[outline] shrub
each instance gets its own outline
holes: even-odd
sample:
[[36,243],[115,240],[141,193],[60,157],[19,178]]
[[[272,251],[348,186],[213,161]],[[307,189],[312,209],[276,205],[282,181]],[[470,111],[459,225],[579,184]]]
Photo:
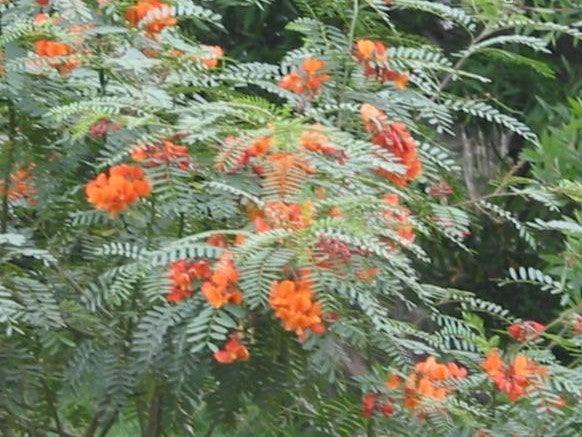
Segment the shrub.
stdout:
[[[222,31],[220,7],[268,3],[263,1],[207,2],[140,0],[133,1],[21,0],[2,4],[3,181],[0,219],[3,262],[0,293],[1,361],[0,429],[6,436],[44,431],[60,435],[207,435],[245,428],[266,434],[382,435],[469,434],[482,435],[573,434],[580,423],[580,292],[568,269],[559,280],[537,269],[515,268],[504,283],[535,283],[561,297],[564,311],[549,324],[517,319],[501,306],[481,299],[479,293],[426,283],[419,272],[432,262],[424,244],[446,242],[467,257],[480,246],[468,240],[476,211],[507,221],[527,244],[536,246],[535,234],[549,229],[566,234],[565,244],[579,246],[580,224],[570,220],[524,222],[492,201],[511,195],[540,200],[556,213],[569,199],[580,199],[579,183],[562,181],[559,190],[532,180],[519,189],[506,182],[488,199],[464,199],[457,162],[445,146],[461,113],[486,120],[538,144],[537,136],[521,121],[480,97],[454,94],[447,86],[460,80],[486,85],[495,79],[462,69],[472,55],[497,45],[522,45],[538,51],[549,51],[549,37],[558,32],[580,38],[579,28],[534,19],[518,7],[495,1],[499,14],[422,0],[296,2],[305,15],[286,26],[303,36],[303,47],[288,51],[279,65],[236,62],[219,46],[198,42],[195,35]],[[469,45],[449,55],[421,41],[403,39],[391,26],[392,13],[434,14],[454,31],[471,36]],[[509,328],[507,333],[492,333],[478,313]]]

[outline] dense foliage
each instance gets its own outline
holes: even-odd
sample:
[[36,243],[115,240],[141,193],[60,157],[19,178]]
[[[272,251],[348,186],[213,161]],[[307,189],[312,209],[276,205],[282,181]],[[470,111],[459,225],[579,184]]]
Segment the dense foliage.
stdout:
[[[582,249],[580,154],[582,98],[576,98],[577,83],[564,84],[572,98],[540,117],[536,109],[557,100],[560,93],[545,93],[537,103],[527,83],[520,90],[497,72],[525,68],[547,79],[554,71],[538,54],[549,55],[558,42],[574,49],[582,37],[576,2],[554,2],[544,10],[537,2],[388,0],[221,0],[196,2],[187,0],[12,0],[0,4],[2,131],[0,231],[0,432],[6,436],[23,435],[298,435],[575,435],[582,425]],[[473,143],[499,140],[516,159],[492,187],[467,164],[481,162]],[[496,283],[507,298],[483,291],[471,277],[491,276],[488,267],[511,266]],[[528,292],[527,302],[553,302],[546,314],[514,303]],[[538,136],[506,103],[519,104],[542,134]],[[518,261],[504,258],[504,247],[520,254]]]

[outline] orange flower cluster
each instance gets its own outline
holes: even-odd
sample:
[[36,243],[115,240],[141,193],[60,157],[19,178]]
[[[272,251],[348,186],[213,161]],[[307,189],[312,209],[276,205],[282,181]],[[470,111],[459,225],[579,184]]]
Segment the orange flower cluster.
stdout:
[[172,263],[170,266],[169,276],[172,284],[172,287],[166,298],[169,302],[176,303],[192,296],[194,289],[193,281],[197,280],[206,280],[210,278],[212,272],[207,261],[203,260],[195,262],[188,260],[180,260]]
[[336,148],[329,144],[329,139],[326,135],[322,133],[320,127],[316,125],[310,129],[303,132],[299,140],[302,147],[311,152],[323,154],[331,156],[337,159],[340,164],[344,164],[347,160],[347,156],[344,151]]
[[224,345],[223,349],[219,350],[214,353],[214,358],[218,363],[225,364],[230,364],[236,361],[246,361],[250,359],[250,354],[247,348],[235,337],[231,337]]
[[32,206],[37,203],[36,197],[37,191],[30,181],[31,176],[31,172],[34,168],[34,163],[26,167],[23,167],[13,172],[10,176],[9,186],[7,194],[4,181],[0,181],[0,196],[4,196],[6,193],[8,200],[14,202],[24,200],[27,204]]
[[355,51],[355,57],[362,65],[364,69],[364,74],[369,77],[373,77],[382,82],[393,81],[396,88],[401,90],[406,88],[409,80],[408,75],[399,72],[391,69],[386,66],[389,60],[388,54],[386,48],[382,42],[365,39],[361,39],[356,42]]
[[417,178],[420,174],[422,170],[422,165],[417,153],[417,144],[410,134],[406,126],[402,123],[388,123],[386,115],[381,111],[375,107],[367,103],[362,105],[361,110],[362,119],[368,131],[373,134],[372,141],[376,144],[390,152],[399,158],[406,169],[406,173],[404,174],[390,172],[382,169],[377,170],[378,174],[390,180],[397,185],[402,186],[406,186],[408,182]]
[[307,58],[298,69],[284,76],[279,82],[279,86],[282,88],[297,94],[307,95],[309,97],[316,97],[324,83],[328,81],[330,78],[329,74],[322,72],[326,65],[324,61],[314,58]]
[[225,251],[221,256],[217,264],[213,267],[213,271],[208,280],[203,285],[201,290],[203,294],[212,307],[216,308],[220,308],[228,303],[241,304],[243,300],[242,294],[235,286],[239,276],[234,264],[233,256],[231,252]]
[[362,416],[366,418],[371,418],[374,412],[377,411],[381,413],[384,417],[391,416],[394,412],[394,406],[390,400],[386,400],[382,402],[379,402],[380,395],[376,393],[366,393],[362,399]]
[[66,60],[60,59],[52,59],[55,58],[60,58],[74,54],[74,49],[67,44],[49,40],[40,40],[35,42],[35,54],[48,60],[48,64],[57,69],[58,72],[62,75],[67,75],[79,66],[80,64],[79,60],[75,59],[70,59]]
[[[198,63],[207,69],[212,69],[217,67],[219,62],[224,56],[224,50],[219,46],[210,46],[202,45],[201,47],[208,53],[201,56],[197,55],[194,55],[188,58]],[[162,54],[170,58],[183,59],[185,54],[185,53],[178,49],[173,48]],[[142,49],[142,53],[149,58],[155,58],[159,57],[161,53],[156,49],[149,47]]]
[[172,9],[168,5],[163,3],[158,0],[139,0],[136,4],[129,7],[125,13],[125,18],[132,27],[138,27],[139,24],[146,16],[155,11],[156,18],[148,22],[145,26],[146,33],[151,37],[153,37],[167,27],[175,25],[177,22],[176,18],[172,15]]
[[269,301],[271,306],[275,312],[276,317],[283,322],[283,326],[286,331],[293,331],[302,339],[306,330],[310,330],[314,333],[319,335],[325,332],[325,327],[322,322],[322,308],[320,303],[314,301],[313,289],[311,281],[305,277],[295,281],[288,280],[280,281],[276,281],[272,284]]
[[[447,383],[456,378],[465,378],[467,375],[467,370],[454,363],[438,363],[435,357],[431,356],[416,365],[414,371],[410,373],[404,384],[404,393],[405,395],[404,406],[409,409],[415,409],[421,403],[424,398],[441,401],[452,393],[453,388],[447,387]],[[396,375],[391,375],[386,382],[386,387],[390,389],[397,389],[402,383],[401,379]]]
[[512,324],[508,327],[508,334],[519,342],[533,339],[538,337],[542,334],[545,329],[544,325],[538,322],[532,321],[526,321]]
[[[265,136],[254,139],[237,159],[235,164],[229,173],[234,174],[241,170],[244,167],[254,158],[263,157],[273,146],[272,138],[268,136]],[[227,145],[236,143],[238,140],[233,137],[228,137],[224,140]]]
[[309,201],[299,204],[295,203],[291,204],[287,204],[277,200],[268,201],[263,212],[256,214],[253,221],[258,232],[265,232],[273,228],[281,228],[298,230],[305,229],[313,223],[314,210],[313,204]]
[[409,219],[410,215],[410,211],[406,208],[399,205],[399,196],[393,193],[389,193],[384,196],[384,202],[391,208],[384,211],[384,216],[389,222],[395,226],[398,236],[410,243],[411,243],[415,240],[415,236],[413,228],[410,223]]
[[191,164],[188,148],[182,145],[179,145],[165,139],[160,145],[143,145],[137,146],[132,150],[131,155],[134,160],[139,162],[146,161],[146,166],[151,167],[157,167],[164,164],[167,165],[174,165],[183,170],[187,170]]
[[88,183],[85,188],[87,200],[97,208],[103,210],[108,211],[112,216],[116,216],[119,212],[125,209],[142,197],[148,197],[151,193],[152,187],[141,168],[134,166],[123,164],[109,168],[108,173],[102,173]]
[[495,384],[499,390],[507,394],[510,400],[515,402],[526,394],[527,388],[536,382],[536,379],[542,378],[548,376],[548,370],[544,367],[540,366],[522,354],[518,354],[512,363],[508,365],[503,361],[497,349],[493,349],[487,355],[481,366]]

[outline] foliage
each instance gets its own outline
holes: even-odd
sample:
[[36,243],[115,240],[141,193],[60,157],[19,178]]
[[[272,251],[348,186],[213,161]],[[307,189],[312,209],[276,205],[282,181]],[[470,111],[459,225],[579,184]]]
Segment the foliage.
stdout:
[[[0,241],[2,260],[0,294],[0,430],[5,436],[35,434],[39,430],[58,435],[229,435],[235,432],[294,435],[574,435],[581,423],[581,355],[580,188],[576,145],[580,138],[581,101],[571,101],[571,118],[540,136],[493,97],[498,78],[489,71],[469,68],[488,55],[504,63],[526,65],[549,77],[552,69],[512,48],[548,53],[559,33],[578,41],[582,34],[575,20],[555,21],[543,11],[495,0],[440,2],[420,0],[310,0],[275,2],[257,0],[155,1],[14,0],[0,5],[3,52]],[[480,253],[480,243],[469,236],[487,219],[504,222],[522,243],[544,254],[542,266],[515,266],[499,284],[506,287],[533,286],[558,297],[564,310],[544,326],[519,319],[480,293],[430,282],[426,270],[447,270],[439,255],[444,248],[458,258]],[[534,168],[531,179],[510,174],[482,199],[467,198],[460,186],[460,169],[448,142],[466,116],[522,137],[529,145],[523,156]],[[287,28],[303,45],[282,51],[280,63],[259,49],[251,56],[240,47],[224,53],[222,39],[233,45],[239,31],[250,28],[233,11],[264,17],[281,5]],[[459,46],[447,51],[398,25],[407,17],[419,17],[461,36]],[[542,215],[525,218],[499,204],[509,196],[544,206]],[[547,232],[559,237],[550,248],[543,244]],[[489,328],[510,325],[508,334]]]

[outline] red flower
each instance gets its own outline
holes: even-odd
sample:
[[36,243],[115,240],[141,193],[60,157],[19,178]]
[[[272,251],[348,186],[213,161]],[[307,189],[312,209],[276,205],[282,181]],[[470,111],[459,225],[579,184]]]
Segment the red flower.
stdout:
[[362,398],[362,416],[368,418],[372,417],[374,411],[376,407],[376,403],[379,395],[375,393],[366,393]]
[[211,274],[211,271],[208,262],[203,260],[197,262],[186,260],[174,261],[170,266],[170,270],[169,275],[172,285],[171,289],[167,296],[167,301],[174,303],[180,302],[182,300],[191,297],[194,289],[193,284],[193,280],[205,280],[209,278]]
[[377,411],[381,413],[384,417],[391,416],[394,412],[394,407],[391,401],[387,400],[383,402],[379,402],[380,395],[375,393],[366,393],[362,398],[362,416],[366,418],[371,418],[374,412]]
[[510,365],[503,362],[498,351],[493,348],[487,355],[481,366],[495,384],[499,390],[507,394],[511,401],[515,401],[524,396],[528,387],[535,383],[536,378],[547,376],[548,372],[546,368],[538,365],[522,354],[518,354]]
[[322,71],[326,65],[324,61],[314,58],[307,58],[302,64],[299,69],[288,74],[279,81],[279,86],[296,94],[304,94],[311,98],[315,97],[319,92],[324,83],[330,79],[330,75]]
[[508,327],[508,334],[518,341],[524,341],[533,339],[537,337],[545,330],[545,326],[543,324],[533,321],[526,321],[522,322],[513,324]]
[[390,172],[383,169],[377,169],[376,173],[390,180],[397,185],[402,186],[406,186],[410,181],[415,179],[421,174],[422,168],[422,164],[418,157],[417,148],[417,144],[410,134],[406,126],[402,123],[388,123],[386,115],[381,111],[373,106],[368,104],[363,104],[361,108],[361,116],[366,128],[372,135],[372,142],[376,144],[398,157],[405,168],[405,174]]
[[219,350],[214,353],[214,359],[218,362],[222,364],[228,364],[232,363],[236,361],[246,361],[250,359],[250,354],[248,350],[237,338],[231,337],[224,345],[223,349]]

